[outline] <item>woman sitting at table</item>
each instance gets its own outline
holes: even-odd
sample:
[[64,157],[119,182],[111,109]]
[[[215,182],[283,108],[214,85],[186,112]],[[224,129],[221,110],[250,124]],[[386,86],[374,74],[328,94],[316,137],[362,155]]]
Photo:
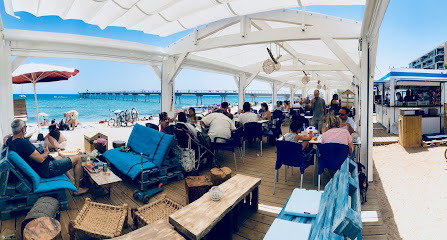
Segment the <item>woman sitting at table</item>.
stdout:
[[269,111],[267,103],[263,102],[261,105],[261,108],[263,111],[260,116],[262,120],[266,120],[271,121],[271,112]]
[[197,124],[197,120],[198,120],[196,115],[195,108],[191,107],[188,110],[188,114],[186,114],[186,110],[185,108],[185,112],[187,119],[187,121],[191,123],[192,124]]
[[332,114],[331,113],[328,119],[328,130],[322,134],[321,139],[321,143],[338,143],[346,145],[350,146],[349,147],[349,154],[352,155],[353,149],[353,142],[350,134],[348,130],[340,128],[341,120],[339,117]]
[[284,104],[283,111],[288,112],[290,112],[290,102],[286,100],[285,102],[284,100]]
[[277,101],[275,108],[275,110],[278,110],[283,111],[284,109],[284,107],[282,105],[282,101]]
[[301,135],[299,134],[302,124],[298,121],[292,121],[290,125],[290,131],[292,132],[285,134],[282,139],[286,141],[299,142],[301,139],[302,143],[303,152],[307,152],[307,151],[309,148],[309,142],[311,139],[311,137],[307,135]]
[[163,112],[159,114],[159,120],[160,132],[171,134],[173,134],[169,131],[167,131],[167,127],[169,126],[169,123],[174,121],[174,119],[169,118],[167,112]]
[[187,122],[187,118],[185,113],[184,112],[180,112],[177,114],[177,118],[178,120],[177,125],[181,125],[189,131],[195,136],[197,136],[197,131],[196,129],[191,123]]

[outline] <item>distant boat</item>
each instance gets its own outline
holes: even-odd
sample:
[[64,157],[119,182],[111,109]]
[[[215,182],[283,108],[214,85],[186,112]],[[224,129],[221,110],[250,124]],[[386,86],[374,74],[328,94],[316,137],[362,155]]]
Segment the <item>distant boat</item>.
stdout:
[[27,96],[23,94],[22,94],[18,96],[24,98]]
[[68,97],[62,96],[54,96],[54,98],[60,98],[63,99]]

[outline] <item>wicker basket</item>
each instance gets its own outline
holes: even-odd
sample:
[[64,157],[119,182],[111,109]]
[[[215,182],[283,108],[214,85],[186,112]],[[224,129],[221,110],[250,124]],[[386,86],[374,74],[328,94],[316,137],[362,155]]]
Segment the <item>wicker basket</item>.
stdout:
[[157,221],[161,219],[168,221],[170,215],[183,207],[182,205],[170,199],[164,194],[163,194],[161,199],[149,204],[143,206],[137,209],[132,209],[132,213],[133,221],[136,227],[138,227],[138,223],[143,225],[147,225]]
[[122,206],[116,206],[92,202],[90,198],[86,198],[85,203],[75,220],[70,222],[69,229],[70,239],[74,239],[75,231],[83,233],[89,237],[99,239],[116,237],[120,236],[124,225],[127,221],[128,206],[126,203]]

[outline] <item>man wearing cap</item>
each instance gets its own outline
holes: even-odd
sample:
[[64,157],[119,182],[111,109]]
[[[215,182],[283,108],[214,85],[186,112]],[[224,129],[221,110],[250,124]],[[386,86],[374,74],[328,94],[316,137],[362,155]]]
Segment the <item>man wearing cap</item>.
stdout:
[[[75,195],[85,194],[89,188],[80,188],[79,184],[82,173],[82,164],[80,156],[75,156],[55,159],[49,155],[48,146],[45,146],[41,154],[30,141],[24,138],[27,126],[22,120],[16,119],[11,124],[13,135],[4,140],[4,144],[11,150],[15,152],[26,161],[35,172],[40,176],[44,178],[49,178],[61,175],[66,173],[67,175],[74,184],[78,191]],[[73,168],[74,172],[74,179],[68,171]]]

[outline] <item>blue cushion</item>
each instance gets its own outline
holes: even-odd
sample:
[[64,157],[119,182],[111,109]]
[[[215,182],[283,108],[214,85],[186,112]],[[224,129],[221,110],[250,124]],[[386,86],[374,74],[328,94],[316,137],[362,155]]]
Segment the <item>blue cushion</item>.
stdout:
[[[141,170],[141,156],[132,152],[127,153],[119,151],[119,149],[115,148],[107,151],[102,155],[106,158],[122,173],[128,176],[133,180],[140,174]],[[143,169],[148,170],[157,167],[152,161],[149,157],[143,156]],[[146,128],[149,129],[151,128]]]
[[276,218],[270,227],[268,231],[264,237],[264,240],[288,239],[298,239],[305,240],[309,239],[309,236],[311,228],[311,224],[306,224],[289,221]]
[[156,166],[161,167],[165,156],[170,146],[174,136],[157,131],[151,128],[146,127],[139,124],[136,124],[133,128],[127,144],[134,152],[138,153],[142,153],[148,157],[153,159],[152,161]]
[[35,192],[41,180],[40,176],[30,167],[30,165],[15,152],[13,151],[9,151],[9,153],[8,158],[26,175],[31,178],[33,184],[33,188]]
[[38,185],[37,189],[34,190],[34,193],[51,191],[59,189],[66,189],[71,190],[75,192],[77,192],[77,190],[66,175],[64,174],[59,176],[51,178],[41,178],[40,184]]

